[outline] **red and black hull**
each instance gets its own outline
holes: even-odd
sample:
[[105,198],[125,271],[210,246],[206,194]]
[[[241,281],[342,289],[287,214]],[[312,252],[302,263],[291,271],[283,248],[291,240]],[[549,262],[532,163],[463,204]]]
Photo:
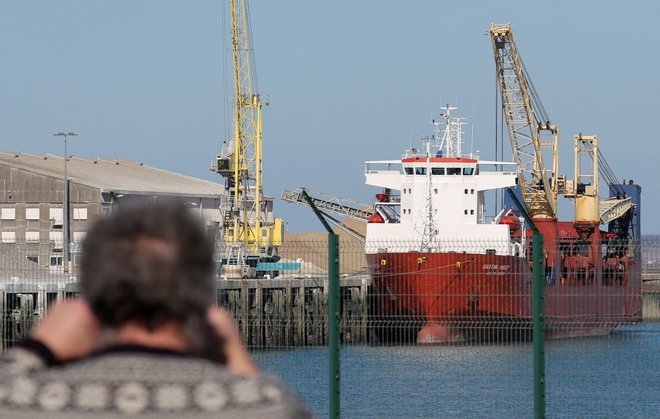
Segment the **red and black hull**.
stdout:
[[[389,341],[411,340],[428,344],[458,341],[524,340],[531,339],[533,307],[532,302],[532,272],[528,260],[520,257],[483,254],[406,252],[367,254],[373,281],[374,325],[379,338]],[[638,267],[627,263],[624,282],[604,275],[605,269],[593,269],[590,274],[574,268],[570,258],[561,259],[558,269],[546,268],[548,272],[544,294],[545,308],[546,337],[553,338],[606,334],[619,324],[641,321],[641,287],[638,276]],[[572,268],[570,273],[564,263]]]

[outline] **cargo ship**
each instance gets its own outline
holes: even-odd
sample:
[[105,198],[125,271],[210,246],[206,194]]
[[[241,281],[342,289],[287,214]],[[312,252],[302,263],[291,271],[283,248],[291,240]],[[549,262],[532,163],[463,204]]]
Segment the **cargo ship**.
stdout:
[[[367,224],[365,250],[373,285],[374,329],[380,340],[400,343],[406,341],[428,344],[462,341],[521,340],[532,339],[532,229],[509,199],[497,215],[486,216],[486,199],[498,191],[519,188],[516,162],[482,161],[476,153],[463,153],[462,128],[465,119],[452,117],[455,107],[445,106],[437,120],[433,119],[434,132],[418,149],[410,148],[397,160],[366,161],[365,166],[366,184],[382,188],[375,196],[374,211]],[[600,228],[604,226],[552,219],[536,221],[535,225],[544,235],[544,291],[546,338],[557,338],[606,334],[620,324],[641,321],[641,297],[640,254],[636,242],[639,232],[639,203],[641,188],[631,183],[610,186],[611,197],[607,201],[615,214],[607,216],[607,232]],[[574,199],[580,200],[580,192],[595,185],[597,173],[593,185],[576,184]]]

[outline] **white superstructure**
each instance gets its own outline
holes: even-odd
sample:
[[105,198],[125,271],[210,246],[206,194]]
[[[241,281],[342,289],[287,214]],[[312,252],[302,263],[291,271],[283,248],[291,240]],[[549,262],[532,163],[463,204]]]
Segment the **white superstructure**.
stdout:
[[521,250],[511,243],[509,225],[485,222],[485,191],[516,185],[516,170],[510,171],[494,171],[495,166],[516,165],[511,163],[478,160],[478,156],[461,154],[463,121],[458,118],[452,118],[450,112],[457,108],[443,107],[443,122],[433,121],[435,132],[432,138],[425,140],[425,150],[408,149],[400,160],[366,161],[365,166],[366,184],[383,188],[386,192],[377,195],[374,215],[368,224],[366,238],[366,253],[374,253],[386,249],[390,252],[424,251],[515,254]]

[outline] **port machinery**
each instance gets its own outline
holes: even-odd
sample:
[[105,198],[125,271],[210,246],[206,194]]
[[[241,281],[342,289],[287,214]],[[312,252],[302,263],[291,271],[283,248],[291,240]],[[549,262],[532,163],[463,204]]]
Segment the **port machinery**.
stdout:
[[221,210],[224,214],[223,227],[223,244],[220,254],[221,263],[220,274],[227,278],[252,278],[258,275],[257,265],[261,262],[270,263],[277,262],[278,258],[277,254],[283,238],[283,221],[273,215],[273,198],[265,195],[263,189],[262,163],[263,159],[262,134],[262,107],[268,104],[257,91],[257,87],[250,27],[248,0],[229,0],[230,13],[231,49],[233,65],[233,137],[228,144],[224,142],[222,150],[216,157],[216,165],[211,169],[224,177],[227,195]]
[[[566,180],[566,176],[558,173],[558,153],[559,129],[550,119],[530,78],[518,51],[511,24],[492,24],[489,31],[492,43],[502,110],[506,122],[513,156],[518,172],[518,187],[528,214],[547,239],[555,242],[559,234],[557,230],[557,196],[562,195],[575,202],[575,218],[573,226],[583,240],[594,234],[599,237],[599,225],[611,223],[621,218],[630,218],[634,210],[632,199],[616,179],[598,147],[598,135],[574,135],[574,181]],[[611,197],[604,199],[599,196],[599,177],[603,173],[609,184]],[[618,228],[617,234],[622,238],[630,234],[636,235],[627,229]],[[583,163],[589,159],[594,163],[591,167]],[[594,254],[600,254],[594,246]],[[596,237],[595,243],[601,241]],[[631,223],[615,223],[615,225]]]
[[304,206],[309,205],[303,194],[305,191],[309,198],[326,219],[358,240],[364,242],[364,235],[348,226],[341,220],[334,216],[346,217],[366,222],[375,214],[374,210],[371,206],[355,201],[326,193],[309,190],[303,187],[300,187],[292,190],[282,190],[281,199],[285,202],[292,203]]

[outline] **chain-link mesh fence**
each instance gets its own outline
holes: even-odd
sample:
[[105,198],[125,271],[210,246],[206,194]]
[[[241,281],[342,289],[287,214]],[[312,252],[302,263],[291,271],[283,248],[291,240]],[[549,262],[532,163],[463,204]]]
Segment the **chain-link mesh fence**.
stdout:
[[[393,241],[366,248],[356,240],[340,241],[341,414],[345,417],[529,417],[533,414],[532,354],[532,280],[528,244],[522,242],[517,248],[501,249],[499,243],[446,243],[420,250],[411,244]],[[644,241],[637,247],[612,242],[595,248],[575,240],[547,246],[544,264],[546,329],[546,410],[549,417],[658,417],[656,400],[660,383],[660,263],[660,241]],[[296,390],[317,416],[328,414],[328,265],[327,240],[289,240],[280,250],[280,260],[254,263],[247,278],[218,275],[218,303],[234,314],[246,343],[263,370],[278,374]],[[72,246],[70,273],[63,273],[61,251],[48,244],[10,242],[0,245],[0,279],[3,349],[25,337],[32,325],[45,315],[51,302],[77,293],[77,246]]]

